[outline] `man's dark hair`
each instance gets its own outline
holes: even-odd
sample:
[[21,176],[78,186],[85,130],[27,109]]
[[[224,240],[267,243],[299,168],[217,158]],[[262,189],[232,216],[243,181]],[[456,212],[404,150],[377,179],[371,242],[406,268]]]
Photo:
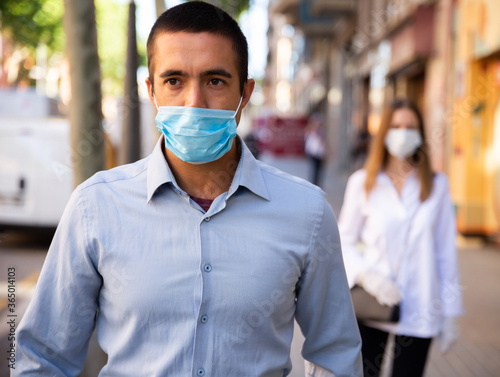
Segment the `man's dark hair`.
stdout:
[[188,1],[188,2],[178,5],[167,10],[157,19],[150,32],[147,43],[147,54],[149,75],[149,79],[154,85],[153,70],[153,59],[156,47],[155,43],[157,36],[163,33],[188,32],[193,33],[208,32],[208,33],[228,38],[232,43],[237,59],[236,63],[239,72],[240,90],[242,94],[244,85],[247,81],[248,71],[248,46],[247,41],[238,24],[230,15],[221,9],[211,4],[200,1]]

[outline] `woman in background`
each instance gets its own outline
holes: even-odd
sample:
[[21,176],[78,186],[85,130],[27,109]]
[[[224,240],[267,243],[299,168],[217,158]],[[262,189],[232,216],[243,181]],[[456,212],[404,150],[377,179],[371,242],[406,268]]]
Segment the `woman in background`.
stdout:
[[326,136],[324,131],[323,118],[318,112],[310,116],[308,123],[305,129],[305,146],[304,144],[305,153],[311,162],[311,175],[310,182],[316,185],[320,185],[320,183],[324,162],[326,158],[327,151],[325,137]]
[[400,303],[401,313],[399,322],[394,323],[371,321],[358,321],[363,342],[362,350],[365,376],[379,376],[389,333],[396,335],[392,376],[419,377],[423,375],[431,340],[438,335],[442,352],[447,352],[458,337],[456,317],[463,314],[462,300],[455,243],[456,231],[455,218],[446,176],[441,173],[434,173],[431,169],[422,116],[416,105],[406,99],[397,99],[385,111],[379,131],[372,143],[365,167],[352,175],[348,182],[339,221],[346,270],[350,286],[360,285],[381,303],[389,305]]

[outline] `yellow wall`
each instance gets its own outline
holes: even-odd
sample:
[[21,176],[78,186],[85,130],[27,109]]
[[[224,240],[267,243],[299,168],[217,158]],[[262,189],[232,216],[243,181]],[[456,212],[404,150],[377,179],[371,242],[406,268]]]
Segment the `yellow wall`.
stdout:
[[474,37],[475,38],[474,55],[477,58],[481,58],[493,51],[500,49],[500,24],[498,21],[498,15],[500,11],[500,1],[496,0],[476,0],[472,3],[477,3],[477,12],[478,22]]
[[500,22],[498,22],[498,16],[500,12],[500,1],[496,0],[459,0],[459,30],[461,49],[459,58],[463,59],[468,57],[481,58],[485,57],[492,52],[500,49]]
[[496,0],[464,0],[459,2],[459,16],[457,48],[455,100],[452,123],[452,156],[450,160],[450,180],[453,198],[457,206],[457,228],[463,233],[491,235],[499,230],[498,220],[495,216],[494,199],[496,195],[494,181],[494,173],[488,153],[492,147],[495,115],[497,111],[500,92],[500,86],[495,78],[497,58],[477,59],[480,46],[482,56],[488,56],[500,50],[500,23],[494,20],[493,15],[500,13],[500,2]]

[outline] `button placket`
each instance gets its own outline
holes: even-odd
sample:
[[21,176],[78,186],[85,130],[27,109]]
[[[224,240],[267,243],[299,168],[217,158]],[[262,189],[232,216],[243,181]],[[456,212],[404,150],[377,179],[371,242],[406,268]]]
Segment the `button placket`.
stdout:
[[203,266],[203,270],[206,272],[211,272],[212,270],[212,266],[208,263]]
[[[202,297],[198,313],[198,321],[196,326],[194,358],[194,362],[192,366],[195,372],[194,376],[207,376],[207,372],[203,366],[205,364],[206,358],[204,347],[200,345],[205,342],[207,334],[210,328],[208,326],[210,308],[206,306],[206,303],[204,299],[206,293],[207,285],[210,286],[211,275],[206,275],[211,273],[213,268],[210,260],[211,252],[211,248],[202,242],[200,251],[201,263],[200,267],[202,275],[201,280],[202,282],[207,280],[207,283],[202,283]],[[200,236],[202,240],[206,232],[210,232],[210,224],[208,224],[213,218],[205,213],[199,226]]]

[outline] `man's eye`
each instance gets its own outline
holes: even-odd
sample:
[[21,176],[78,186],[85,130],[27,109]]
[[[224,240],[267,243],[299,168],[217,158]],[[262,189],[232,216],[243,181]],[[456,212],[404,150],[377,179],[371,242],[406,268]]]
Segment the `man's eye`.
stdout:
[[172,78],[167,80],[166,79],[166,83],[169,85],[174,86],[178,84],[179,82],[179,80],[177,79]]
[[215,78],[216,79],[211,79],[210,81],[210,85],[214,86],[218,86],[223,84],[223,81],[219,79]]

